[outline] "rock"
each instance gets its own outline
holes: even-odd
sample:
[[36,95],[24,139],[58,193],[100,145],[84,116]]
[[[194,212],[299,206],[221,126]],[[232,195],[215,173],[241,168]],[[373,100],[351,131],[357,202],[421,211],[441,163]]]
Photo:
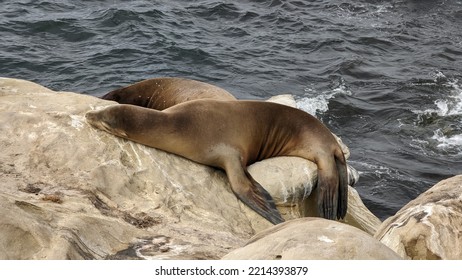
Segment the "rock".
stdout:
[[[111,101],[102,100],[91,96],[64,92],[56,92],[36,84],[21,80],[0,78],[0,150],[0,249],[0,259],[125,259],[129,258],[162,259],[218,259],[233,249],[239,247],[255,233],[273,225],[237,200],[231,190],[227,178],[223,172],[168,153],[118,138],[93,128],[85,122],[84,114],[88,111],[115,104]],[[297,218],[305,214],[306,205],[297,205],[309,194],[316,181],[314,163],[293,157],[284,159],[270,159],[252,165],[250,173],[266,187],[274,197],[279,197],[276,202],[286,219]],[[264,178],[273,178],[263,182]]]
[[422,260],[445,259],[462,259],[462,174],[442,181],[431,188],[406,205],[393,216],[384,221],[376,233],[375,237],[383,243],[392,249],[405,259],[418,259]]
[[292,107],[296,107],[296,102],[292,94],[282,94],[280,95],[274,96],[269,98],[267,101],[276,103]]
[[[255,232],[242,205],[231,191],[224,173],[177,156],[120,139],[93,128],[85,122],[84,114],[90,110],[114,104],[94,97],[72,93],[55,92],[29,82],[10,79],[0,79],[0,148],[0,210],[0,259],[93,259],[116,258],[217,259],[249,238]],[[164,239],[161,246],[154,240]]]
[[[249,172],[255,180],[261,184],[271,195],[275,201],[278,209],[285,220],[289,220],[304,217],[307,212],[308,205],[307,200],[311,193],[317,181],[317,168],[314,163],[297,157],[277,157],[267,159],[263,161],[257,162],[248,167]],[[252,222],[254,228],[258,232],[271,226],[265,220],[255,219],[258,214],[252,212],[247,214]]]
[[377,230],[381,223],[380,219],[375,216],[364,204],[361,199],[357,191],[353,188],[349,187],[348,199],[348,203],[349,207],[346,215],[343,222],[349,225],[359,228],[373,236]]
[[[264,186],[277,202],[277,206],[285,220],[295,219],[305,217],[319,217],[317,206],[317,197],[316,192],[311,193],[317,179],[316,165],[312,162],[300,158],[286,157],[277,157],[268,159],[251,165],[248,169],[254,178]],[[349,186],[347,215],[342,222],[356,227],[372,235],[374,235],[381,222],[376,216],[369,211],[362,201],[357,191],[353,188]],[[259,231],[265,229],[267,225],[263,226],[253,225]],[[314,182],[312,184],[306,182]]]
[[288,221],[263,231],[252,237],[244,247],[235,250],[224,256],[222,259],[233,260],[241,259],[280,260],[305,260],[309,259],[322,260],[330,260],[335,259],[340,260],[389,259],[401,259],[397,254],[368,234],[354,227],[334,221],[318,218],[305,218]]

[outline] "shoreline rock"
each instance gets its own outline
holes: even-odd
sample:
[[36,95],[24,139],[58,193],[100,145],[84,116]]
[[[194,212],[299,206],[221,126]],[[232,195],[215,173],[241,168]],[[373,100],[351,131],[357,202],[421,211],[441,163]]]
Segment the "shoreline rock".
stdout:
[[401,209],[393,216],[385,220],[380,227],[375,235],[376,238],[396,252],[405,259],[433,260],[440,259],[462,259],[462,175],[458,175],[439,182],[428,190],[410,202]]
[[244,247],[234,250],[226,255],[221,259],[230,260],[344,260],[396,260],[401,259],[396,253],[386,246],[366,233],[352,226],[342,223],[319,218],[303,218],[288,221],[260,232],[250,239]]
[[[273,225],[238,201],[230,188],[223,172],[165,152],[124,140],[94,129],[86,123],[84,116],[87,111],[111,105],[116,103],[85,95],[65,92],[56,92],[31,82],[13,79],[0,78],[0,146],[2,150],[0,157],[0,236],[0,259],[123,259],[127,258],[156,259],[218,259],[233,249],[241,247],[255,233]],[[312,168],[312,163],[298,158],[276,159],[259,162],[260,167],[250,167],[252,175],[260,180],[268,176],[268,170],[282,177],[266,183],[265,187],[276,191],[296,194],[292,200],[286,198],[287,208],[283,208],[284,199],[277,203],[287,219],[299,218],[305,213],[298,204],[299,198],[308,195],[316,181],[305,173]],[[281,161],[300,170],[299,178],[294,177],[291,169],[280,169]],[[300,186],[303,191],[292,191]]]

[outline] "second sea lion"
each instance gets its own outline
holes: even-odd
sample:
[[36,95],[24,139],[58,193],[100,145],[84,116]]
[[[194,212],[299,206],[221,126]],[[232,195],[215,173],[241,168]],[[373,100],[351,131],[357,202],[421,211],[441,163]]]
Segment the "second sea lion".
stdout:
[[130,104],[158,110],[162,110],[181,103],[193,100],[211,98],[211,99],[227,101],[236,100],[236,98],[229,92],[219,87],[206,83],[194,80],[181,78],[169,77],[163,77],[161,78],[155,78],[144,80],[128,86],[114,90],[101,97],[102,99],[115,101],[121,104]]

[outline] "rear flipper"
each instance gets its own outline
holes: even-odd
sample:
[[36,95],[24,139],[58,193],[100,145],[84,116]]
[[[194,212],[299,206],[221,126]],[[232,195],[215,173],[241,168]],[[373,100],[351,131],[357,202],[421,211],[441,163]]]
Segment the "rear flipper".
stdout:
[[250,175],[241,165],[234,164],[231,168],[229,165],[226,170],[232,189],[236,196],[246,205],[272,223],[276,224],[284,222],[284,220],[277,209],[273,199],[269,193],[257,182]]
[[343,219],[345,216],[347,211],[348,197],[348,179],[346,163],[342,153],[334,156],[335,159],[325,161],[321,166],[318,166],[318,210],[321,217],[332,220],[339,219]]
[[331,174],[325,174],[329,171],[318,169],[318,180],[317,184],[318,200],[318,210],[320,217],[327,218],[325,219],[335,220],[337,215],[336,216],[338,205],[338,191],[337,186],[338,184],[336,176],[332,176]]
[[341,158],[335,157],[335,160],[338,174],[339,182],[339,187],[338,185],[339,193],[338,200],[337,219],[343,219],[345,216],[347,211],[348,203],[348,191],[349,179],[347,166],[342,152],[342,156]]

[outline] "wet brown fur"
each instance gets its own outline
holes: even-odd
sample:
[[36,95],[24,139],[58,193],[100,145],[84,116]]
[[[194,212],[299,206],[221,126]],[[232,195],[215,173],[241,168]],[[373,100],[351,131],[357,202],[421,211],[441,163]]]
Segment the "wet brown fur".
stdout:
[[318,168],[318,207],[321,217],[332,219],[339,219],[345,217],[347,206],[347,190],[348,184],[346,162],[340,146],[330,131],[318,120],[306,112],[290,107],[269,102],[253,101],[220,101],[206,99],[182,103],[164,110],[160,111],[128,105],[115,105],[99,111],[86,113],[89,123],[112,134],[152,147],[164,150],[179,155],[197,162],[226,170],[233,192],[246,204],[273,223],[278,223],[283,221],[270,196],[247,172],[247,166],[257,161],[276,156],[296,156],[315,162]]

